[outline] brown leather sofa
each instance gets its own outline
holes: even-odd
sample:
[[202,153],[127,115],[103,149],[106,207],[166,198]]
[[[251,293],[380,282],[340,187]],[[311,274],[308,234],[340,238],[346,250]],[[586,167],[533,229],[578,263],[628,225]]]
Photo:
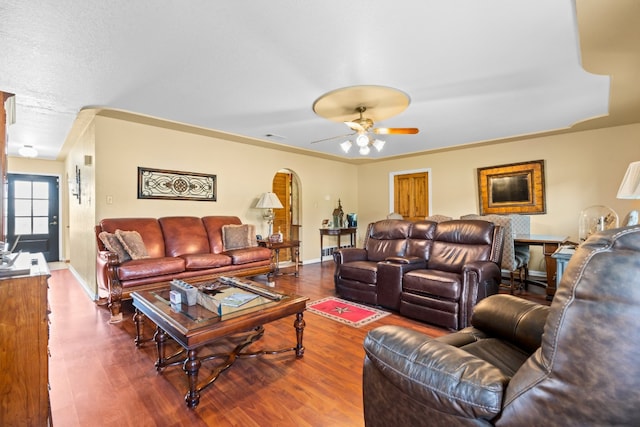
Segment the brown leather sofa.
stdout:
[[[99,287],[108,293],[108,305],[112,315],[112,323],[121,320],[121,301],[130,297],[131,292],[138,290],[166,287],[169,281],[176,279],[206,280],[221,275],[248,276],[269,273],[271,269],[271,251],[263,247],[248,247],[240,249],[226,250],[223,243],[222,227],[226,225],[241,225],[240,219],[234,216],[209,216],[205,217],[178,216],[158,218],[119,218],[103,219],[95,228],[98,251],[96,261],[97,282]],[[120,262],[116,253],[108,251],[99,236],[102,231],[115,234],[116,230],[137,231],[142,238],[148,257]]]
[[501,279],[500,262],[502,243],[502,229],[490,222],[478,220],[455,220],[439,222],[429,221],[382,220],[368,225],[363,248],[346,248],[334,252],[336,267],[334,278],[337,294],[343,298],[396,310],[408,317],[456,330],[467,326],[475,304],[484,297],[496,293]]
[[509,295],[490,296],[478,304],[471,320],[472,326],[436,340],[413,330],[387,325],[370,331],[364,342],[365,352],[363,386],[365,424],[369,427],[396,425],[427,426],[637,426],[640,419],[640,334],[637,327],[640,309],[640,225],[596,233],[579,247],[567,266],[550,307],[528,302]]

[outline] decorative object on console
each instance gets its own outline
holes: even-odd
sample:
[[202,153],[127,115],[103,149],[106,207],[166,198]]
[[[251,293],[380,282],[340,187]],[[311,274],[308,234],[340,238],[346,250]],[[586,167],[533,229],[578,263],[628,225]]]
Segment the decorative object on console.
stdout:
[[138,199],[158,199],[181,200],[208,201],[217,201],[216,187],[217,183],[216,175],[146,168],[138,167]]
[[[618,199],[640,199],[640,161],[636,161],[631,163],[630,163],[618,191],[617,196]],[[622,224],[624,226],[629,226],[638,224],[638,218],[639,214],[638,210],[631,210],[625,218]]]
[[523,214],[546,214],[544,175],[544,160],[525,162],[481,168],[478,168],[478,184],[480,207],[480,215],[516,213]]
[[357,227],[357,217],[356,213],[348,213],[347,216],[347,225],[350,229],[351,228]]
[[332,216],[333,220],[332,227],[335,228],[342,228],[344,225],[344,213],[341,205],[341,201],[339,198],[338,202],[338,206],[337,208],[333,210]]
[[[358,146],[360,155],[367,156],[371,151],[372,145],[377,151],[381,151],[386,142],[374,136],[376,135],[401,134],[416,134],[420,131],[416,128],[374,128],[375,121],[385,120],[398,114],[405,110],[410,102],[409,96],[403,92],[390,87],[361,85],[342,88],[327,93],[318,98],[313,105],[313,109],[316,114],[329,120],[344,123],[351,129],[352,133],[316,140],[311,144],[347,137],[339,146],[347,154],[354,143]],[[359,118],[354,118],[355,114],[359,114]],[[367,117],[363,116],[366,111]]]
[[274,215],[273,209],[282,209],[283,206],[276,194],[272,192],[263,193],[254,208],[264,209],[263,218],[267,221],[268,225],[268,235],[271,236],[273,223]]
[[602,205],[596,205],[586,208],[581,211],[579,225],[579,238],[580,242],[585,241],[591,234],[613,228],[617,228],[619,219],[617,213],[612,209]]

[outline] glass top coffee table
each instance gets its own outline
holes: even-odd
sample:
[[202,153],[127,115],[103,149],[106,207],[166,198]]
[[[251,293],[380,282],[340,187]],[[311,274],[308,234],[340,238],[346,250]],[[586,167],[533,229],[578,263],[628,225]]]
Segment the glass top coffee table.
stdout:
[[[303,314],[309,297],[281,294],[281,299],[274,299],[258,295],[247,308],[242,306],[228,310],[221,316],[201,305],[171,304],[170,299],[170,290],[168,286],[166,290],[154,291],[138,291],[132,293],[133,303],[136,311],[134,318],[136,325],[136,346],[143,344],[143,326],[145,317],[149,319],[156,325],[154,339],[157,349],[156,369],[160,371],[166,367],[181,364],[188,378],[189,389],[185,396],[186,405],[190,408],[194,408],[198,405],[201,391],[210,385],[239,358],[281,353],[292,351],[299,358],[304,355],[303,338],[304,323]],[[273,350],[263,350],[255,352],[244,351],[247,346],[260,339],[264,333],[264,324],[295,314],[294,326],[296,335],[296,346]],[[246,338],[230,352],[200,355],[198,353],[202,348],[223,338],[246,332]],[[218,361],[209,377],[199,382],[198,373],[202,363],[211,360]],[[179,353],[166,357],[165,352],[165,342],[171,338],[183,348]],[[211,283],[200,283],[193,286],[205,286]],[[256,281],[251,283],[261,287]]]

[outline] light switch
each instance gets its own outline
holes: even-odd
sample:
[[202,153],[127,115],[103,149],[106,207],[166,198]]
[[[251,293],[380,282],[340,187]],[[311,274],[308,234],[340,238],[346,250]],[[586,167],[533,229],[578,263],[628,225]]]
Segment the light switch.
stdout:
[[113,196],[109,195],[107,196],[106,197],[106,202],[109,206],[110,205],[113,203]]

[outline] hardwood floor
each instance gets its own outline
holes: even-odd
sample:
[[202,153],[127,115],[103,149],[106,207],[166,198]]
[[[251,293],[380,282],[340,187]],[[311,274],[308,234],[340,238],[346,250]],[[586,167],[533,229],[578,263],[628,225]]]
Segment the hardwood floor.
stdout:
[[[186,376],[180,367],[170,367],[159,373],[154,369],[155,349],[153,342],[137,349],[133,342],[135,331],[132,319],[133,309],[130,303],[124,304],[125,320],[118,324],[108,324],[109,314],[106,308],[94,305],[68,269],[52,271],[49,294],[51,310],[50,345],[50,374],[52,414],[55,426],[230,426],[363,426],[361,383],[364,338],[369,329],[388,324],[399,325],[422,331],[434,338],[450,332],[393,314],[361,328],[353,328],[311,313],[305,312],[306,327],[304,333],[305,356],[297,360],[292,353],[239,360],[211,386],[202,392],[199,406],[194,411],[187,408],[184,401],[187,384]],[[301,266],[299,278],[284,276],[277,278],[275,290],[309,296],[311,301],[335,294],[333,286],[333,262]],[[265,325],[266,335],[252,349],[285,347],[296,343],[292,317]],[[148,326],[147,336],[153,331]],[[205,373],[205,364],[200,372]]]

